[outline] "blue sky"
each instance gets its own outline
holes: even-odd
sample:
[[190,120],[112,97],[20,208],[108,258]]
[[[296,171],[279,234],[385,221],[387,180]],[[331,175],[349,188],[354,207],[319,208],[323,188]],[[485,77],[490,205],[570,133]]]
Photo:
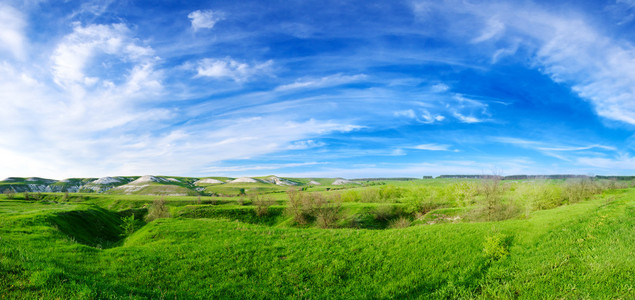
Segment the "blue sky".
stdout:
[[342,1],[10,1],[0,1],[0,176],[91,177],[114,175],[254,176],[259,175],[346,177],[381,177],[456,174],[580,174],[633,175],[635,168],[635,1]]

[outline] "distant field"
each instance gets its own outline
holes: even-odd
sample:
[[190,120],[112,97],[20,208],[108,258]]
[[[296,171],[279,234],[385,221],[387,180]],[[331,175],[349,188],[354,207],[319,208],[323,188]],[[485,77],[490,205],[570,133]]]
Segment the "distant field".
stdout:
[[[548,298],[635,299],[635,189],[632,181],[574,179],[566,180],[525,180],[427,179],[407,181],[371,181],[343,186],[318,185],[280,186],[257,183],[237,183],[235,187],[252,191],[240,196],[155,196],[84,193],[39,193],[36,198],[20,193],[0,195],[0,298],[58,298],[62,299],[129,298],[135,299],[158,298],[198,299],[221,298],[449,298],[507,298],[537,299]],[[253,187],[276,188],[260,190]]]

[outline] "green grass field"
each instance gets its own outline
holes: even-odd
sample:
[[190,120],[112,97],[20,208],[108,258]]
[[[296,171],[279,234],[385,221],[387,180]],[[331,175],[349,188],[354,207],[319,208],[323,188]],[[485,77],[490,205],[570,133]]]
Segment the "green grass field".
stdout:
[[558,181],[541,182],[481,183],[476,181],[443,179],[396,182],[326,192],[321,186],[319,195],[298,191],[306,222],[298,222],[290,209],[293,201],[284,191],[259,197],[164,197],[166,210],[172,217],[145,221],[143,217],[156,211],[157,196],[102,195],[98,194],[43,194],[39,200],[25,200],[19,193],[12,199],[0,198],[0,298],[146,299],[273,298],[341,298],[364,299],[388,298],[579,299],[635,299],[635,188],[605,186],[579,195],[579,189],[592,189],[590,185]]

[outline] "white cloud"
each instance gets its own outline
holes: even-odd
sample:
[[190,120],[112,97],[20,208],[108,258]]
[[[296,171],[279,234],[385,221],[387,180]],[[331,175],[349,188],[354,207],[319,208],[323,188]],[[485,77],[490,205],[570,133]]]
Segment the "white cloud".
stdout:
[[287,149],[292,150],[303,150],[313,148],[322,147],[326,145],[325,143],[317,141],[311,140],[304,140],[302,141],[297,141],[290,144],[287,148]]
[[291,168],[320,165],[325,163],[317,162],[306,162],[304,163],[293,163],[257,165],[230,166],[217,166],[205,168],[204,172],[214,174],[226,174],[249,171],[249,174],[244,174],[244,176],[252,176],[265,175],[264,173],[256,174],[259,171],[266,171],[277,170],[287,168]]
[[229,57],[222,59],[205,58],[199,61],[196,66],[197,77],[226,78],[229,78],[237,82],[242,82],[247,80],[251,77],[257,75],[270,74],[273,63],[271,60],[261,63],[253,65],[247,64],[249,63],[239,62]]
[[318,88],[327,87],[345,84],[353,82],[357,82],[365,79],[368,77],[364,74],[348,75],[337,74],[332,75],[319,78],[306,78],[300,79],[290,84],[280,86],[275,89],[278,91],[283,91],[297,89],[301,89]]
[[453,116],[461,122],[464,123],[479,123],[484,121],[473,116],[467,116],[462,114],[458,112],[454,112],[453,115]]
[[591,149],[596,148],[607,150],[611,150],[615,151],[617,149],[616,148],[608,146],[598,145],[588,145],[590,146],[574,147],[538,147],[535,149],[546,151],[578,151],[587,150]]
[[436,93],[440,93],[448,91],[450,88],[448,85],[441,83],[437,84],[436,84],[431,87],[431,91]]
[[412,119],[416,118],[416,114],[413,109],[409,109],[407,110],[397,111],[392,114],[396,117],[404,117]]
[[410,148],[415,149],[422,150],[435,151],[451,151],[450,149],[451,145],[443,144],[422,144]]
[[209,10],[197,10],[188,14],[188,17],[191,21],[191,25],[194,31],[201,29],[212,29],[215,25],[218,22],[225,19],[225,13],[221,12]]
[[137,40],[130,37],[130,32],[126,25],[122,24],[113,24],[111,25],[94,25],[84,26],[76,25],[72,33],[63,38],[62,42],[56,48],[51,58],[53,62],[52,70],[55,82],[61,86],[69,88],[71,85],[90,86],[94,86],[99,83],[102,79],[99,74],[89,75],[85,74],[85,69],[97,55],[101,54],[110,55],[118,58],[122,62],[129,61],[133,63],[148,63],[154,60],[152,48],[137,45]]
[[24,18],[21,12],[10,6],[0,3],[0,50],[4,49],[12,54],[15,58],[22,59],[26,58],[25,47],[26,39],[23,32],[26,25]]
[[422,115],[421,116],[422,120],[419,122],[426,124],[431,124],[436,122],[440,122],[446,119],[445,118],[444,116],[439,114],[435,115],[430,114],[428,111],[423,111]]
[[635,159],[629,155],[625,154],[614,158],[587,157],[581,157],[577,159],[577,164],[585,165],[605,170],[607,175],[609,174],[612,175],[618,173],[622,173],[618,171],[623,171],[632,172],[635,168]]

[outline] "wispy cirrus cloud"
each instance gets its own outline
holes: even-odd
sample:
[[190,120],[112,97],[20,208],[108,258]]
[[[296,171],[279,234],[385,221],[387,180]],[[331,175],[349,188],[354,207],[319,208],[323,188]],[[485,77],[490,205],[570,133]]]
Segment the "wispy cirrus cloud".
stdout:
[[414,149],[421,150],[436,151],[453,151],[450,149],[451,145],[445,144],[422,144],[415,146],[409,148]]
[[349,75],[344,75],[340,73],[336,74],[318,78],[305,78],[299,79],[292,83],[288,84],[282,85],[276,88],[277,91],[283,91],[300,89],[319,88],[345,84],[360,81],[366,79],[367,75],[363,74]]
[[9,5],[0,3],[0,50],[4,50],[12,54],[17,59],[25,59],[25,45],[27,41],[25,35],[24,31],[26,24],[23,14],[20,11]]
[[461,1],[414,1],[413,11],[421,17],[434,13],[449,19],[460,14],[464,22],[454,24],[448,23],[452,28],[449,32],[465,37],[474,30],[462,30],[456,26],[468,26],[481,29],[477,35],[470,37],[473,42],[498,47],[491,59],[496,62],[504,55],[515,53],[519,47],[531,53],[532,66],[551,77],[554,81],[570,85],[572,91],[591,102],[599,115],[605,118],[630,124],[635,124],[635,108],[632,104],[635,96],[635,45],[628,41],[611,38],[601,32],[586,19],[584,15],[574,11],[564,14],[555,13],[534,3],[510,3],[491,1],[465,4]]
[[196,64],[197,77],[205,77],[221,79],[228,78],[238,82],[242,82],[248,80],[251,76],[265,75],[270,74],[273,61],[269,60],[265,62],[253,64],[251,65],[245,62],[240,62],[228,57],[222,59],[208,58],[200,60]]

